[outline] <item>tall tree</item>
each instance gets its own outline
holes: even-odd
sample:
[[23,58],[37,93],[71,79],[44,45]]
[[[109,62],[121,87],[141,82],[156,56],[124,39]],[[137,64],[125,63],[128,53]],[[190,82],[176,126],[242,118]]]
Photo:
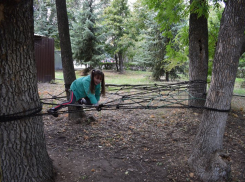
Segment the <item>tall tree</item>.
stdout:
[[114,53],[116,60],[118,57],[119,63],[119,69],[120,73],[124,72],[123,63],[124,54],[128,47],[131,45],[130,42],[126,42],[121,39],[129,32],[127,31],[129,31],[126,26],[127,19],[129,16],[130,12],[127,4],[127,0],[113,0],[110,6],[106,8],[104,13],[105,15],[105,23],[108,29],[107,29],[110,33],[108,40],[109,45],[111,45],[112,52]]
[[[206,94],[206,86],[208,70],[208,35],[207,18],[208,6],[206,0],[190,0],[191,7],[190,10],[191,10],[189,22],[189,80],[191,81],[200,80],[204,82],[198,83],[192,83],[194,84],[198,84],[197,89],[190,89],[190,96],[197,98],[201,98],[202,100],[193,99],[189,100],[189,105],[192,106],[202,107],[205,103]],[[203,13],[197,13],[201,11]]]
[[245,50],[245,37],[244,33],[245,29],[245,1],[239,0],[225,0],[226,6],[221,21],[219,35],[213,63],[213,68],[211,82],[205,105],[208,109],[204,110],[200,126],[194,142],[194,148],[188,163],[195,169],[197,174],[205,181],[213,181],[228,177],[230,172],[230,166],[222,159],[223,137],[225,129],[228,112],[224,112],[230,109],[236,75],[240,57]]
[[37,112],[41,109],[41,103],[38,94],[36,70],[36,64],[34,58],[34,38],[33,9],[33,1],[31,0],[10,2],[9,0],[2,0],[0,3],[0,35],[1,39],[0,44],[0,126],[0,181],[6,182],[9,181],[35,181],[39,182],[48,181],[53,181],[53,172],[52,163],[46,150],[43,121],[41,116],[33,116],[32,113]]
[[144,31],[145,37],[145,42],[143,50],[144,57],[143,60],[149,64],[152,68],[152,73],[153,79],[159,81],[160,79],[166,72],[164,68],[164,58],[166,54],[166,45],[168,41],[168,39],[162,35],[159,24],[155,21],[154,20],[155,16],[154,13],[150,12],[147,14],[148,18],[145,21],[146,30],[141,32],[143,33]]
[[101,56],[103,52],[101,44],[106,40],[103,41],[102,28],[95,24],[99,21],[98,17],[98,13],[96,11],[96,5],[94,0],[90,0],[88,1],[84,1],[82,5],[83,5],[82,10],[79,10],[77,14],[76,19],[72,24],[73,25],[73,29],[71,31],[72,48],[73,52],[73,57],[77,62],[82,63],[89,63],[93,67],[94,67],[99,64],[100,59],[101,61]]
[[54,38],[55,43],[55,47],[59,49],[60,48],[58,34],[57,19],[56,12],[55,1],[53,0],[34,0],[34,7],[33,5],[34,13],[34,30],[35,34]]
[[[76,78],[73,62],[72,55],[71,44],[70,37],[68,20],[66,4],[66,0],[56,0],[56,7],[57,13],[58,27],[60,42],[61,51],[61,55],[63,71],[63,75],[65,84],[66,94],[69,99],[69,89],[71,84]],[[71,118],[76,117],[75,114],[71,114],[70,112],[69,117]],[[71,109],[69,106],[69,110]]]
[[70,88],[70,84],[76,79],[73,62],[72,56],[71,45],[70,37],[68,20],[67,13],[66,4],[66,0],[60,0],[58,1],[56,0],[57,17],[58,23],[58,27],[60,42],[61,52],[62,64],[64,77],[64,81],[66,85],[66,89],[68,89]]
[[185,11],[186,7],[185,1],[181,0],[167,0],[163,1],[159,0],[142,0],[144,4],[146,4],[149,8],[154,10],[156,12],[154,20],[158,23],[163,36],[168,40],[165,46],[165,54],[161,64],[156,68],[163,67],[166,73],[166,77],[167,79],[169,74],[172,78],[176,78],[179,76],[175,73],[179,71],[183,73],[185,65],[188,59],[187,58],[188,43],[187,24],[186,15]]

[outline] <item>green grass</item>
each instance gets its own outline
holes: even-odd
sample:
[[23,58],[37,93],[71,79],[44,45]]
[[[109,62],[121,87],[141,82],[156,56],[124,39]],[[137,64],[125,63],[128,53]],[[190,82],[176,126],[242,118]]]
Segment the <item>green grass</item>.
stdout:
[[116,84],[120,85],[125,84],[147,84],[152,83],[152,80],[150,78],[152,73],[151,72],[139,71],[127,71],[123,74],[120,74],[115,72],[109,71],[105,71],[105,78],[106,84]]
[[[55,82],[57,83],[64,84],[63,72],[59,70],[60,71],[55,71]],[[76,71],[75,74],[76,74],[76,78],[80,78],[81,76],[80,77],[79,72]]]
[[55,79],[58,80],[63,80],[63,72],[61,71],[55,71]]
[[233,93],[239,95],[245,95],[245,88],[241,88],[241,85],[245,80],[241,78],[236,78],[235,83],[234,89]]
[[245,81],[245,79],[241,78],[236,78],[235,82],[240,84]]
[[235,88],[233,92],[234,94],[239,95],[245,95],[245,88],[238,88],[240,89]]
[[[151,79],[150,78],[152,73],[151,72],[141,71],[127,71],[123,74],[118,73],[114,71],[103,71],[105,75],[105,80],[106,84],[116,84],[120,85],[125,84],[146,84],[153,83]],[[61,71],[56,71],[55,74],[56,82],[60,82],[60,80],[63,80],[63,72]],[[79,72],[76,72],[76,78],[79,78],[83,76],[80,76]],[[155,81],[154,82],[155,84]]]
[[[151,78],[152,72],[142,71],[125,71],[124,75],[117,72],[109,70],[103,70],[103,71],[105,75],[105,80],[106,84],[118,84],[116,85],[130,84],[134,85],[139,84],[144,84],[161,83],[156,81],[151,80]],[[245,88],[241,88],[241,84],[245,81],[245,79],[237,78],[235,84],[234,90],[234,94],[241,95],[245,95]],[[63,78],[63,72],[61,71],[56,71],[55,74],[56,82],[63,84],[64,83]],[[76,78],[80,78],[79,72],[77,70],[76,74]]]

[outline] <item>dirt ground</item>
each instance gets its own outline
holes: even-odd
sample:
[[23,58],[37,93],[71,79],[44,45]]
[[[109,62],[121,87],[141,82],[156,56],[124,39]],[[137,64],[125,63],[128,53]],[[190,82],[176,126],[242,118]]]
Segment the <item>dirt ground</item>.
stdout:
[[[108,110],[99,112],[95,111],[86,112],[88,119],[78,120],[69,120],[67,114],[63,114],[56,118],[50,115],[43,116],[48,154],[52,160],[57,174],[55,182],[123,182],[127,181],[132,182],[166,182],[170,181],[177,182],[182,182],[186,181],[197,182],[201,181],[192,170],[188,167],[187,160],[190,155],[192,146],[192,142],[197,132],[201,118],[201,114],[197,110],[185,109],[168,109],[146,110],[119,110],[108,111]],[[224,139],[224,151],[229,157],[231,163],[232,173],[231,181],[238,182],[245,182],[245,106],[244,108],[245,98],[235,97],[233,99],[232,110],[229,114]],[[59,84],[55,84],[39,83],[39,93],[41,98],[59,94],[64,90],[63,85]]]

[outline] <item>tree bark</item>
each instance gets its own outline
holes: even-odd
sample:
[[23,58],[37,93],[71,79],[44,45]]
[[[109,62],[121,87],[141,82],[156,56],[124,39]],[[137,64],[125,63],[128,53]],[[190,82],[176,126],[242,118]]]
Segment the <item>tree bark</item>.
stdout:
[[166,71],[165,75],[166,73],[166,80],[168,83],[169,79],[169,75],[170,75],[169,71]]
[[56,0],[57,18],[58,23],[58,27],[60,42],[61,51],[62,65],[63,69],[64,81],[66,85],[70,85],[76,78],[75,73],[72,56],[71,44],[70,40],[69,27],[67,13],[66,4],[66,0]]
[[[33,10],[33,1],[29,0],[23,1],[13,1],[5,0],[0,2],[0,35],[1,39],[0,44],[0,181],[6,182],[11,181],[30,181],[45,182],[54,181],[53,176],[53,169],[51,160],[47,154],[43,122],[41,116],[33,116],[25,117],[21,119],[16,116],[30,114],[32,109],[37,110],[42,106],[38,95],[36,63],[34,59],[34,33]],[[6,122],[6,117],[12,114],[17,117]]]
[[116,53],[115,55],[116,67],[117,73],[119,71],[118,64],[118,57]]
[[[197,99],[195,99],[189,100],[189,105],[191,106],[195,106],[200,107],[204,106],[205,102],[206,94],[205,96],[206,91],[206,87],[208,68],[208,34],[207,19],[203,14],[202,16],[198,18],[198,16],[195,12],[190,14],[189,25],[189,80],[192,81],[198,80],[205,81],[202,83],[193,83],[193,88],[198,88],[189,90],[191,97],[197,98],[201,98],[201,100]],[[191,3],[197,0],[190,0],[190,4]],[[204,2],[207,0],[201,0]]]
[[119,72],[122,73],[124,72],[123,63],[123,54],[120,50],[118,54],[119,62]]
[[198,175],[205,181],[213,181],[228,178],[230,171],[230,165],[223,160],[220,155],[223,147],[223,137],[225,129],[228,112],[220,112],[230,109],[236,74],[240,57],[244,51],[243,46],[245,42],[245,38],[244,34],[245,28],[245,1],[239,0],[230,0],[226,2],[226,6],[221,21],[219,37],[214,59],[212,76],[210,88],[208,92],[207,99],[205,105],[207,108],[211,108],[220,110],[222,111],[207,110],[209,109],[204,110],[201,123],[196,137],[194,143],[194,148],[188,162],[195,170]]
[[[56,0],[57,17],[58,25],[59,36],[60,40],[61,54],[63,71],[63,75],[65,84],[67,99],[69,99],[70,95],[69,91],[71,83],[76,79],[76,77],[73,63],[71,46],[69,30],[69,26],[67,12],[66,4],[66,0]],[[70,111],[77,111],[75,112],[70,112],[69,114],[69,118],[71,119],[75,119],[80,117],[84,115],[84,113],[82,115],[78,112],[84,112],[81,108],[81,110],[77,110],[77,109],[78,108],[69,106],[68,109]]]

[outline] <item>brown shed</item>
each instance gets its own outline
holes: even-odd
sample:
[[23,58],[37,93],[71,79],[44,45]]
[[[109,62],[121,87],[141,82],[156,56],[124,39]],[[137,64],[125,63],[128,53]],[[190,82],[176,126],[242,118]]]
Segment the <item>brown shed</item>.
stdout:
[[34,35],[34,41],[35,57],[37,69],[37,78],[38,82],[50,82],[50,81],[55,79],[55,70],[54,51],[54,39],[38,35]]

